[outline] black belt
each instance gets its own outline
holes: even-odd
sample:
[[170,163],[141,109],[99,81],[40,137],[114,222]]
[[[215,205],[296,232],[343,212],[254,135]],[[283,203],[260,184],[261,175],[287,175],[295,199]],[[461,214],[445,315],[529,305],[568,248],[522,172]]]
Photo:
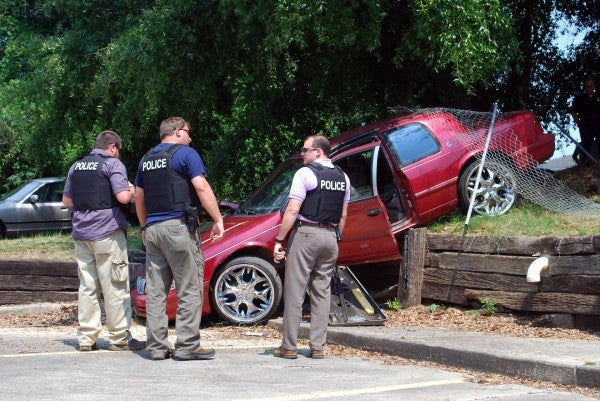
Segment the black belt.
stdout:
[[307,226],[325,228],[335,228],[335,225],[331,223],[325,222],[318,222],[314,223],[301,220],[297,220],[296,222],[296,226],[298,227],[303,226]]

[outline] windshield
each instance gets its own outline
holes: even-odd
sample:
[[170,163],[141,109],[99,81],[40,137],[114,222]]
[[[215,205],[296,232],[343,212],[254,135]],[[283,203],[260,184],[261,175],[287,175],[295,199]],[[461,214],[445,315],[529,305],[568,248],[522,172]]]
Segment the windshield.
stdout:
[[24,199],[28,195],[34,191],[40,184],[32,181],[27,183],[22,186],[17,188],[6,194],[1,197],[0,200],[4,201],[13,202],[18,202]]
[[235,214],[238,215],[258,215],[271,213],[282,209],[287,202],[293,176],[298,169],[303,166],[302,159],[288,159],[277,168],[263,183],[256,191],[252,193],[249,197],[239,208]]

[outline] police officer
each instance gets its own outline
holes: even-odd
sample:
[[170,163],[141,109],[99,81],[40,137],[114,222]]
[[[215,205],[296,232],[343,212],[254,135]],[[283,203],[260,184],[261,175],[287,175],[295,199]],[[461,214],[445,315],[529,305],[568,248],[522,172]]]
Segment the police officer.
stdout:
[[[214,349],[202,348],[200,344],[200,326],[203,295],[203,282],[204,262],[199,237],[186,212],[202,205],[214,221],[211,233],[212,240],[220,240],[224,234],[223,219],[213,191],[206,179],[206,171],[202,160],[197,152],[189,146],[191,141],[189,124],[182,117],[172,117],[163,121],[160,126],[161,143],[150,150],[139,163],[136,179],[136,212],[142,228],[142,237],[146,247],[147,291],[147,348],[152,360],[161,360],[171,357],[178,360],[211,359],[215,353]],[[168,338],[168,318],[166,312],[166,299],[174,280],[178,301],[175,350],[173,356]]]
[[109,349],[114,351],[143,349],[146,344],[132,338],[129,332],[131,320],[131,311],[126,233],[129,225],[120,206],[129,203],[134,194],[134,186],[128,182],[125,166],[118,158],[122,144],[121,138],[114,131],[103,131],[97,136],[95,147],[90,154],[74,163],[69,170],[62,200],[64,205],[73,206],[72,233],[75,243],[75,257],[77,261],[80,281],[78,301],[78,313],[79,325],[77,334],[80,351],[90,351],[97,348],[96,343],[102,328],[99,296],[103,293],[105,305],[106,323],[108,331]]
[[[275,350],[274,355],[282,358],[297,359],[297,338],[302,315],[302,305],[308,288],[311,308],[310,341],[310,357],[318,359],[324,358],[324,349],[329,318],[330,298],[331,294],[330,285],[338,253],[338,240],[344,227],[350,195],[350,182],[345,173],[338,167],[333,165],[329,157],[331,146],[328,140],[322,136],[310,136],[305,140],[302,152],[304,167],[300,168],[294,175],[287,205],[282,220],[280,230],[275,239],[274,259],[277,263],[286,257],[284,292],[283,338],[281,346]],[[292,228],[293,230],[288,242],[287,258],[282,243]]]

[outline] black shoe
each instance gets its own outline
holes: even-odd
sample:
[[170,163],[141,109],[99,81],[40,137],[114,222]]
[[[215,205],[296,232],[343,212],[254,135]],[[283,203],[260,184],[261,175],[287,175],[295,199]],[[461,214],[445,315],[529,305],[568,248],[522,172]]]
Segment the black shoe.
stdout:
[[195,351],[190,353],[184,354],[180,354],[177,352],[171,357],[175,360],[183,361],[192,360],[205,360],[212,359],[215,354],[215,350],[211,348],[200,348]]

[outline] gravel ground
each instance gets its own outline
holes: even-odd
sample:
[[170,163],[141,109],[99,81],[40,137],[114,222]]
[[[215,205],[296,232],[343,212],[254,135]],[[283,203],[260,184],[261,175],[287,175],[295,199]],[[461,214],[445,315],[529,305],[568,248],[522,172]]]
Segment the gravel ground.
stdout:
[[[482,316],[481,313],[453,308],[449,308],[432,312],[428,311],[428,307],[420,306],[398,311],[386,310],[387,320],[385,324],[388,327],[412,326],[423,327],[442,327],[460,330],[529,337],[559,339],[600,340],[600,333],[570,329],[536,327],[534,319],[504,314],[494,314],[490,316]],[[483,384],[517,383],[540,388],[577,393],[600,400],[600,388],[593,389],[520,379],[494,374],[488,374],[463,370],[428,362],[417,361],[335,345],[328,345],[327,354],[331,356],[352,354],[360,357],[379,360],[385,364],[410,364],[433,367],[448,371],[461,372],[471,381]],[[77,304],[64,304],[59,311],[46,313],[10,314],[0,314],[0,327],[3,331],[8,329],[28,331],[33,330],[42,330],[62,331],[75,335],[77,324]],[[279,331],[267,326],[231,326],[207,323],[202,328],[202,335],[204,340],[229,339],[242,339],[246,340],[256,337],[275,339],[282,338]],[[134,319],[131,329],[134,336],[141,337],[145,335],[144,321]],[[299,346],[306,347],[308,342],[301,340]],[[170,334],[174,335],[174,329],[170,328]]]

